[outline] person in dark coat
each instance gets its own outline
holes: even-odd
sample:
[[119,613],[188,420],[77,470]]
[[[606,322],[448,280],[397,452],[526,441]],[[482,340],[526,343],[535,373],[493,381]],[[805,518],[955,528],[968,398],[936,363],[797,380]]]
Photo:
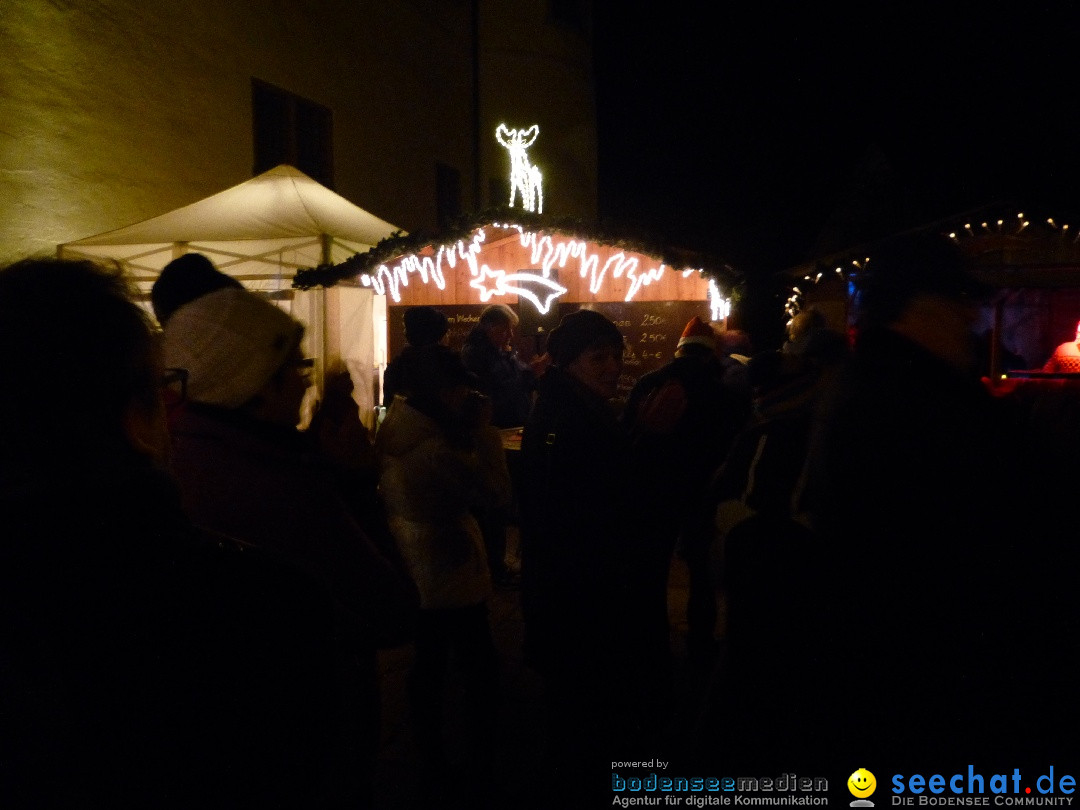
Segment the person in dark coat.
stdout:
[[[820,706],[839,707],[822,718],[811,744],[867,760],[873,755],[897,768],[949,757],[958,762],[1003,761],[1035,755],[1045,764],[1074,750],[1074,700],[1064,699],[1060,649],[1076,650],[1075,625],[1062,624],[1050,573],[1063,561],[1036,523],[1014,426],[980,382],[974,361],[974,314],[983,294],[954,243],[935,235],[907,235],[883,243],[871,252],[869,269],[860,282],[854,352],[824,394],[811,435],[801,508],[825,551],[814,576],[825,599],[818,642],[823,683]],[[1047,656],[1016,655],[1020,649],[1054,650]]]
[[558,762],[560,778],[582,781],[618,741],[633,747],[642,733],[636,700],[640,683],[636,663],[640,643],[631,615],[633,571],[640,558],[629,470],[630,444],[612,406],[622,366],[623,336],[609,319],[594,310],[580,310],[565,316],[550,336],[548,347],[553,363],[542,378],[535,408],[524,428],[522,443],[522,597],[526,662],[543,675],[549,708],[548,755]]
[[[667,588],[672,554],[678,547],[689,568],[690,592],[687,610],[688,646],[693,659],[707,664],[715,650],[716,607],[713,584],[708,574],[708,552],[714,534],[712,516],[703,501],[712,474],[722,462],[733,439],[749,416],[749,401],[725,382],[725,367],[718,358],[716,334],[711,326],[696,316],[688,322],[678,342],[674,358],[664,366],[641,377],[631,390],[622,418],[631,436],[633,470],[638,482],[634,488],[647,505],[642,512],[649,522],[648,535],[656,540],[649,547],[654,556],[646,568],[643,601],[655,604],[649,614],[667,630]],[[666,634],[663,648],[657,651],[659,665],[667,656]]]
[[514,330],[519,322],[517,314],[505,304],[493,304],[483,309],[478,324],[468,333],[461,352],[466,368],[479,378],[481,391],[491,399],[494,414],[491,423],[500,428],[520,427],[524,425],[532,405],[532,393],[535,389],[536,376],[531,366],[522,361],[512,347]]
[[821,331],[807,352],[765,351],[750,357],[748,378],[754,392],[752,419],[735,438],[724,460],[713,477],[706,497],[715,533],[709,568],[724,604],[723,654],[711,675],[706,726],[721,730],[732,746],[720,755],[726,758],[756,754],[764,760],[779,737],[786,741],[817,732],[813,723],[804,722],[803,712],[814,704],[790,684],[804,685],[815,676],[819,616],[811,609],[821,583],[815,568],[823,556],[815,535],[794,518],[793,504],[803,471],[818,396],[832,371],[841,363],[847,346],[841,333]]
[[[491,304],[482,311],[477,326],[470,331],[462,347],[461,356],[466,368],[479,379],[479,389],[490,399],[493,411],[492,424],[499,428],[513,428],[523,426],[531,410],[538,372],[541,367],[539,359],[531,366],[521,361],[513,347],[514,331],[519,322],[518,315],[506,304]],[[497,585],[514,586],[518,581],[518,571],[507,562],[507,529],[516,519],[516,490],[515,499],[507,508],[489,508],[478,511],[493,580]],[[521,477],[514,458],[509,458],[508,464],[518,490]]]
[[149,319],[129,297],[122,275],[88,262],[26,259],[0,270],[0,386],[11,394],[0,399],[0,700],[0,805],[7,807],[322,807],[324,776],[337,754],[342,677],[349,668],[330,595],[321,584],[287,562],[225,536],[196,529],[183,513],[175,484],[161,469],[168,445],[160,385],[163,373]]

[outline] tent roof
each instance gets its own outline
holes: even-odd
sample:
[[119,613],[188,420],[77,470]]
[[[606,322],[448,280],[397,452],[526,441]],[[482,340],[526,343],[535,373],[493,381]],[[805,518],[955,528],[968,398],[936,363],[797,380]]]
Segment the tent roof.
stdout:
[[148,286],[168,262],[185,251],[205,253],[223,271],[240,278],[253,287],[272,287],[290,281],[297,268],[338,262],[369,249],[399,229],[356,206],[290,165],[281,165],[247,181],[193,203],[139,223],[60,245],[59,254],[65,257],[109,258],[122,262],[142,286]]

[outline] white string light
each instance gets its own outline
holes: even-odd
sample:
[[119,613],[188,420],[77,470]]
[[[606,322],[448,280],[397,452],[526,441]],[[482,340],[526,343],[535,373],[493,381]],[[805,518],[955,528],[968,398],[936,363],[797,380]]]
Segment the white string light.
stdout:
[[[971,223],[964,223],[963,228],[968,234],[977,239],[987,236],[994,236],[1003,233],[1004,218],[979,223],[983,232],[977,235]],[[1063,239],[1075,232],[1070,241],[1074,244],[1080,243],[1080,229],[1071,229],[1068,223],[1058,223],[1054,217],[1046,217],[1045,222],[1049,229],[1060,233]],[[1016,214],[1018,222],[1016,230],[1012,234],[1012,238],[1025,234],[1025,238],[1034,238],[1038,237],[1037,228],[1028,231],[1032,224],[1023,211]],[[798,311],[801,293],[797,291],[785,302],[784,309],[788,315]],[[856,272],[848,268],[846,273],[843,264],[835,267],[835,275],[845,280],[847,274]],[[823,276],[820,272],[816,276],[804,275],[803,280],[818,283]],[[948,231],[946,236],[954,242],[959,242],[958,231]],[[851,266],[858,269],[863,269],[858,260],[851,260]],[[868,263],[870,258],[866,258],[863,263]]]

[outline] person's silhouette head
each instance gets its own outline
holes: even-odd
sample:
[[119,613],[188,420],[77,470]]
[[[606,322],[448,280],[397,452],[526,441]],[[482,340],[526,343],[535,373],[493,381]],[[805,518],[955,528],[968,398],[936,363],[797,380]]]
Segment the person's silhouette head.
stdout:
[[199,253],[187,253],[173,260],[165,266],[151,287],[151,304],[156,318],[162,327],[178,308],[203,295],[224,288],[242,288],[242,284],[236,279],[218,270],[209,258]]
[[428,306],[415,306],[407,309],[403,316],[406,341],[412,346],[420,347],[438,344],[443,341],[449,330],[449,321],[447,316],[438,309]]
[[0,469],[3,475],[29,475],[78,466],[88,468],[137,455],[160,456],[168,445],[160,386],[162,374],[157,343],[149,315],[132,300],[131,292],[120,270],[85,261],[53,259],[23,259],[0,270],[0,380]]

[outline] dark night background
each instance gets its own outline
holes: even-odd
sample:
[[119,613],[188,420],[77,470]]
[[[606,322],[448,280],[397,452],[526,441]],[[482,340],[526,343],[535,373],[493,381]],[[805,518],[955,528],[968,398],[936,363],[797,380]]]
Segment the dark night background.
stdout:
[[1079,14],[1064,4],[990,4],[922,10],[905,4],[850,5],[844,11],[813,3],[790,9],[781,6],[597,0],[594,19],[599,138],[601,218],[668,244],[708,253],[735,267],[747,280],[754,311],[780,314],[773,287],[777,273],[798,263],[893,232],[942,220],[999,200],[1064,215],[1079,208],[1077,44]]

